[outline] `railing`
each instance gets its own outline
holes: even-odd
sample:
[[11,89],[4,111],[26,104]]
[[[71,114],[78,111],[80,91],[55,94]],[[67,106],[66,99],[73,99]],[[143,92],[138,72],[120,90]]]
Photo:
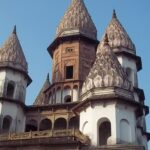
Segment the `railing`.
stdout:
[[75,129],[70,129],[66,130],[54,130],[38,131],[31,132],[17,133],[2,134],[0,135],[0,139],[1,143],[3,141],[9,141],[26,140],[32,139],[45,138],[49,138],[66,137],[74,137],[74,138],[82,143],[87,144],[89,144],[90,141],[88,137],[82,134],[79,130]]

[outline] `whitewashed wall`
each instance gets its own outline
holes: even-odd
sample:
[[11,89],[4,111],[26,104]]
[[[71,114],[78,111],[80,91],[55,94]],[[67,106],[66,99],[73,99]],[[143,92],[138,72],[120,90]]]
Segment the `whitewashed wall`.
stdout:
[[[135,60],[132,59],[125,56],[118,56],[118,59],[123,68],[131,68],[132,69],[130,74],[128,78],[129,80],[130,81],[131,81],[133,86],[136,87],[138,87],[138,79],[137,72],[137,68]],[[137,102],[139,102],[139,98],[136,92],[134,92],[134,97]]]
[[4,91],[4,85],[6,76],[6,72],[4,71],[0,71],[0,96],[2,96]]
[[56,103],[61,103],[62,95],[61,97],[62,93],[61,88],[59,88],[58,90],[57,88],[55,95],[56,93]]
[[[27,83],[27,79],[25,79],[25,78],[21,73],[12,71],[13,70],[7,70],[5,76],[6,74],[5,79],[6,81],[7,79],[7,82],[11,81],[15,82],[16,86],[15,87],[14,99],[18,99],[18,94],[21,92],[23,92],[23,103],[25,101],[26,91]],[[22,90],[24,91],[19,91]]]
[[5,116],[10,116],[12,119],[12,123],[10,129],[11,132],[23,132],[25,127],[25,115],[23,111],[21,106],[8,102],[3,102],[2,105],[1,112],[0,110],[0,115],[2,115],[4,119]]
[[1,116],[2,108],[2,102],[0,102],[0,114]]
[[[17,100],[22,100],[20,101],[25,102],[26,89],[27,85],[27,80],[24,75],[18,72],[13,71],[8,69],[9,70],[1,71],[0,72],[0,93],[1,91],[4,95],[4,88],[6,93],[6,88],[8,83],[11,81],[15,83],[15,87],[14,92],[12,99]],[[10,129],[11,132],[23,132],[25,127],[25,115],[22,107],[19,105],[15,103],[6,101],[5,100],[4,98],[3,102],[0,103],[0,114],[2,117],[3,118],[6,116],[10,116],[12,119],[12,123]],[[2,119],[1,122],[2,124]]]
[[63,97],[62,102],[65,103],[64,98],[66,97],[64,96],[70,95],[71,97],[71,88],[69,87],[65,88],[64,87],[63,93]]
[[[135,108],[133,108],[127,105],[119,104],[121,105],[117,105],[116,109],[117,113],[116,112],[117,117],[116,115],[117,121],[117,137],[119,144],[120,142],[123,143],[130,143],[134,144],[138,143],[136,141],[136,135],[135,131],[136,127],[136,123]],[[123,125],[127,127],[123,130],[121,128],[121,120],[126,120],[128,123],[128,128],[127,125]],[[126,138],[127,137],[129,138]]]
[[78,101],[78,87],[74,87],[73,90],[73,102]]
[[98,125],[99,120],[103,118],[106,118],[110,121],[111,125],[111,138],[110,136],[109,141],[111,141],[111,144],[116,144],[116,137],[117,139],[116,130],[116,112],[115,103],[106,103],[108,104],[98,103],[100,104],[96,104],[96,106],[90,106],[80,113],[80,129],[84,134],[89,136],[91,140],[92,144],[92,145],[96,146],[99,145],[98,128],[99,128]]
[[122,67],[127,68],[131,68],[132,69],[131,74],[129,77],[129,79],[133,84],[135,87],[138,87],[137,73],[137,69],[135,60],[132,59],[125,56],[118,56],[118,59],[120,63],[122,66]]

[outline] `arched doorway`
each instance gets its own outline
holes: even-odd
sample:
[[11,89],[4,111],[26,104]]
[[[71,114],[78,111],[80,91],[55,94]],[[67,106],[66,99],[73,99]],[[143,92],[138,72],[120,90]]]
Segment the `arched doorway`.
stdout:
[[3,119],[2,130],[3,133],[9,133],[10,131],[12,120],[13,119],[9,116],[5,116]]
[[12,81],[10,81],[7,85],[7,91],[6,96],[10,98],[13,98],[15,89],[15,83]]
[[111,124],[109,120],[105,118],[104,119],[103,118],[99,124],[98,129],[99,140],[99,144],[100,146],[105,145],[107,145],[107,141],[108,139],[111,135]]
[[43,119],[40,123],[39,130],[42,131],[47,130],[51,130],[52,128],[52,124],[51,120],[47,119]]

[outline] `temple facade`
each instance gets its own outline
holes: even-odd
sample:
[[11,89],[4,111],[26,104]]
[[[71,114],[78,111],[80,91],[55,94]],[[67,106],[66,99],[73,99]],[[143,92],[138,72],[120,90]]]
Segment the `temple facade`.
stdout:
[[72,0],[72,1],[64,16],[61,20],[56,31],[56,36],[53,42],[47,48],[49,54],[52,59],[52,80],[50,80],[48,75],[37,97],[30,107],[25,104],[26,89],[32,81],[28,73],[28,65],[17,35],[16,26],[6,41],[0,48],[0,150],[55,150],[114,150],[118,149],[123,150],[148,150],[148,143],[150,136],[146,129],[145,117],[149,114],[149,107],[144,104],[145,97],[144,92],[138,85],[138,73],[142,68],[141,58],[136,53],[136,48],[128,34],[119,20],[114,9],[112,18],[103,35],[100,41],[97,38],[97,30],[95,25],[91,18],[83,0]]

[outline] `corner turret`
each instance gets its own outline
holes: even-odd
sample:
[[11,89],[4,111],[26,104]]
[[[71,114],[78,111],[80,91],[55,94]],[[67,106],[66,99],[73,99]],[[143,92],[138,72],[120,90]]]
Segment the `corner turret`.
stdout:
[[26,90],[27,86],[31,83],[31,79],[28,74],[28,69],[27,62],[25,57],[20,43],[17,34],[16,30],[16,26],[15,26],[12,33],[0,49],[0,119],[1,123],[0,130],[1,133],[16,132],[20,132],[24,131],[25,125],[25,117],[24,110],[25,104]]

